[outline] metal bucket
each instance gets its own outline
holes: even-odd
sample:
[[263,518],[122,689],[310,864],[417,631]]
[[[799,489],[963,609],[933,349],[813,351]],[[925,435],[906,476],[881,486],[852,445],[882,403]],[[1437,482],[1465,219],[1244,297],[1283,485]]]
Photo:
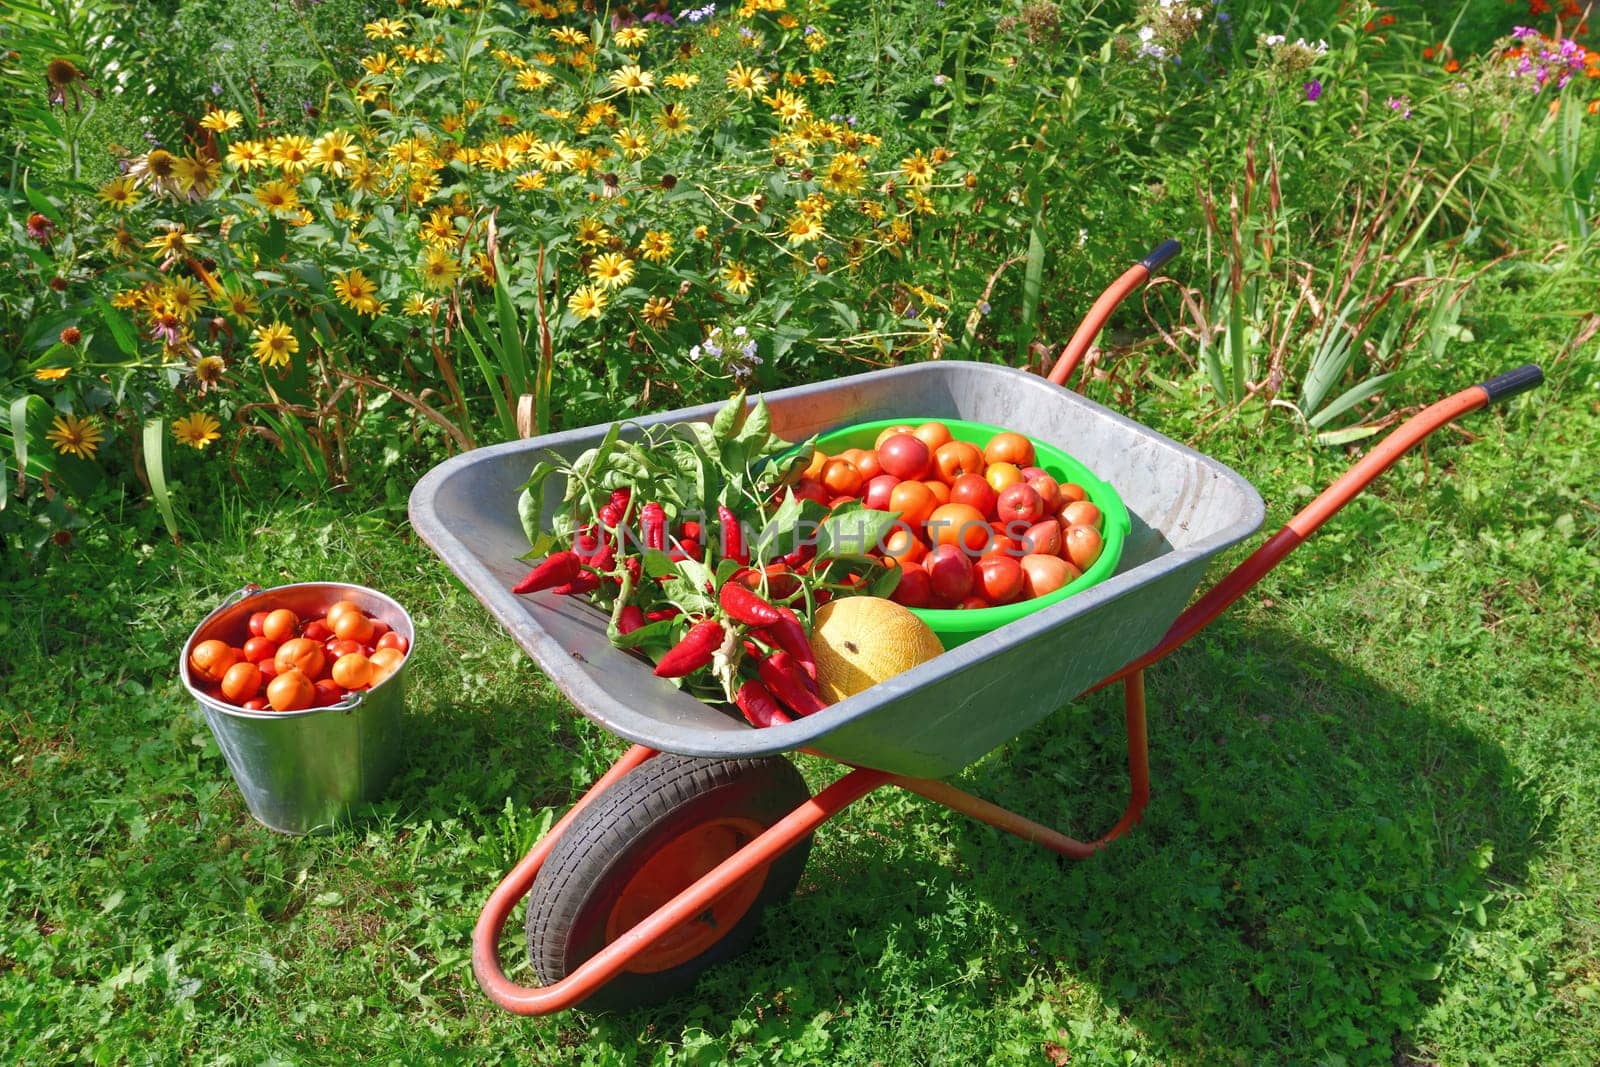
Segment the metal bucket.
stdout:
[[[253,816],[273,830],[298,834],[331,827],[357,805],[379,800],[401,763],[405,676],[416,641],[411,617],[396,601],[371,589],[342,583],[301,583],[264,590],[252,585],[232,595],[200,623],[185,644],[179,661],[182,682],[199,704]],[[318,617],[339,600],[350,600],[368,614],[383,620],[413,645],[399,668],[376,688],[353,694],[338,706],[293,712],[249,711],[210,696],[200,688],[189,667],[191,651],[200,642],[216,637],[237,648],[246,640],[249,615],[262,609],[289,608],[302,618]]]

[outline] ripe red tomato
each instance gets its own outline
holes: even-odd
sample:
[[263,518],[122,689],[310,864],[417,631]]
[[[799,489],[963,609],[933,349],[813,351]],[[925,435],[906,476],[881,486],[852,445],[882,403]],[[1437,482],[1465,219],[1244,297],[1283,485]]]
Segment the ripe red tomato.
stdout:
[[1019,561],[1024,574],[1024,595],[1029,599],[1043,596],[1056,591],[1076,577],[1070,563],[1058,557],[1032,553]]
[[859,494],[865,481],[861,471],[846,458],[837,458],[829,461],[823,468],[821,482],[832,496],[854,496]]
[[993,534],[985,516],[970,505],[953,502],[939,506],[931,514],[927,522],[928,539],[932,545],[959,545],[976,554],[986,550]]
[[973,593],[964,598],[955,605],[958,610],[979,610],[992,606],[983,596]]
[[333,636],[333,630],[324,619],[314,619],[306,623],[302,631],[301,636],[307,639],[319,642],[324,642]]
[[1059,509],[1061,501],[1059,484],[1056,479],[1046,473],[1041,472],[1036,475],[1023,478],[1043,499],[1047,514],[1055,514]]
[[1000,554],[989,554],[980,559],[975,569],[975,587],[993,605],[1009,603],[1022,595],[1024,583],[1024,573],[1018,560],[1008,555]]
[[248,631],[252,637],[258,637],[263,635],[264,631],[264,625],[268,612],[261,611],[250,614],[247,624]]
[[1087,570],[1099,557],[1103,549],[1103,540],[1098,530],[1089,526],[1073,526],[1068,529],[1066,539],[1066,555],[1072,564],[1082,570]]
[[279,672],[275,662],[275,658],[269,658],[258,661],[257,666],[265,680],[268,681],[276,677]]
[[984,450],[984,459],[986,463],[1011,463],[1019,468],[1031,466],[1034,461],[1034,446],[1028,438],[1018,433],[1008,431],[996,435],[989,441]]
[[1091,502],[1084,500],[1067,503],[1061,510],[1060,515],[1063,525],[1067,527],[1080,526],[1089,526],[1099,530],[1102,524],[1102,516],[1098,507]]
[[962,441],[949,441],[934,451],[934,465],[939,479],[951,486],[957,478],[964,474],[982,474],[985,466],[981,452],[975,445]]
[[926,571],[919,566],[912,565],[901,568],[900,581],[891,595],[890,599],[905,606],[918,608],[929,606],[932,602],[931,580]]
[[950,498],[952,503],[966,504],[974,508],[987,518],[995,515],[997,496],[995,491],[981,474],[962,474],[951,483]]
[[880,445],[878,452],[879,461],[884,471],[901,479],[920,479],[927,476],[932,460],[932,454],[925,443],[909,433],[903,433],[891,437]]
[[[372,630],[371,641],[375,642],[385,634],[391,631],[392,627],[386,622],[375,617],[371,617]],[[699,539],[699,535],[695,534],[696,539]]]
[[[404,655],[409,649],[409,641],[404,635],[392,630],[378,639],[376,647],[382,649],[395,649]],[[774,596],[781,597],[786,594],[778,592],[777,587],[771,587]]]
[[324,643],[325,656],[330,663],[345,655],[362,651],[363,646],[361,642],[350,639],[342,639],[335,637]]
[[1022,543],[1029,553],[1060,556],[1064,545],[1063,533],[1059,521],[1051,518],[1029,527],[1023,536]]
[[1041,521],[1046,515],[1042,498],[1033,488],[1025,483],[1018,483],[1007,488],[998,498],[996,508],[1000,520],[1008,524],[1015,521],[1033,524]]
[[882,511],[891,510],[890,503],[892,491],[901,482],[894,474],[885,473],[873,478],[867,483],[863,497],[863,502],[867,508]]
[[337,703],[343,696],[343,692],[337,682],[330,678],[317,679],[313,684],[313,698],[310,707],[327,707]]
[[251,663],[258,663],[262,660],[273,658],[279,646],[270,640],[262,636],[255,636],[246,641],[243,647],[244,659]]
[[914,435],[915,427],[910,424],[898,424],[884,429],[878,434],[873,447],[880,452],[880,460],[882,447],[887,440],[899,434]]
[[909,480],[898,483],[891,492],[888,510],[899,512],[902,520],[913,530],[920,529],[939,502],[927,484],[921,481]]
[[827,490],[820,481],[809,477],[803,477],[794,485],[792,490],[796,498],[800,500],[812,500],[825,506],[830,498]]
[[259,711],[266,710],[269,706],[267,699],[263,696],[257,696],[242,702],[241,707],[246,710]]
[[924,561],[924,568],[929,575],[932,592],[939,597],[952,600],[959,600],[968,595],[973,585],[973,569],[971,561],[962,548],[954,544],[941,544],[932,550]]

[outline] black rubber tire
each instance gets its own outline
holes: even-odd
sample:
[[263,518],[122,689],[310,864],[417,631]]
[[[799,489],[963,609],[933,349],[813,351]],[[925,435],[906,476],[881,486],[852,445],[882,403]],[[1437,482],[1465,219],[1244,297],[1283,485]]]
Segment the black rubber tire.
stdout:
[[[606,945],[605,924],[621,891],[656,851],[698,824],[717,818],[744,818],[769,828],[809,798],[809,791],[794,765],[781,757],[721,761],[660,754],[631,771],[582,810],[556,844],[530,889],[526,925],[530,958],[541,986],[563,978]],[[655,973],[622,972],[582,1002],[586,1010],[618,1010],[660,1002],[688,991],[703,971],[746,950],[755,935],[766,907],[787,898],[796,887],[810,852],[810,834],[770,864],[761,892],[730,930],[697,956],[676,966]]]

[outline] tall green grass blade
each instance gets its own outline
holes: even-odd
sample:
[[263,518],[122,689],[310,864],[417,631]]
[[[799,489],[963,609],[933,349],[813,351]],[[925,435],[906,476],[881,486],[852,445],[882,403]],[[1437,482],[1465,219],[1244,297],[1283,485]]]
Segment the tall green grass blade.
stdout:
[[464,325],[459,335],[466,344],[480,370],[494,405],[501,432],[507,440],[515,438],[517,434],[514,414],[494,366],[469,328]]
[[157,417],[146,421],[143,428],[143,455],[152,493],[169,535],[175,544],[181,541],[171,495],[165,471],[165,437],[163,421]]
[[1386,381],[1393,377],[1396,371],[1378,375],[1361,383],[1347,391],[1308,419],[1309,424],[1314,428],[1320,429],[1334,418],[1381,391]]
[[1245,346],[1246,342],[1246,326],[1244,312],[1243,283],[1230,286],[1228,335],[1227,333],[1231,368],[1231,378],[1228,395],[1236,403],[1244,398],[1247,373]]
[[1043,214],[1036,214],[1029,231],[1028,245],[1023,282],[1021,312],[1022,328],[1019,335],[1019,358],[1025,356],[1033,340],[1032,329],[1035,322],[1041,294],[1045,247],[1043,228]]
[[501,368],[508,380],[508,392],[513,398],[531,390],[531,376],[521,329],[520,319],[505,280],[505,267],[496,250],[492,255],[492,262],[495,273],[494,300],[500,335],[502,363]]

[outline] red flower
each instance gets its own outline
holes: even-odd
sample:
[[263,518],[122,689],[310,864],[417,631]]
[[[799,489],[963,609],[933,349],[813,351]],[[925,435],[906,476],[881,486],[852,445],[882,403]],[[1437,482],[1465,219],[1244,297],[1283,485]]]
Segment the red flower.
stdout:
[[62,343],[69,346],[75,346],[81,341],[81,332],[76,326],[68,326],[60,332],[59,338]]

